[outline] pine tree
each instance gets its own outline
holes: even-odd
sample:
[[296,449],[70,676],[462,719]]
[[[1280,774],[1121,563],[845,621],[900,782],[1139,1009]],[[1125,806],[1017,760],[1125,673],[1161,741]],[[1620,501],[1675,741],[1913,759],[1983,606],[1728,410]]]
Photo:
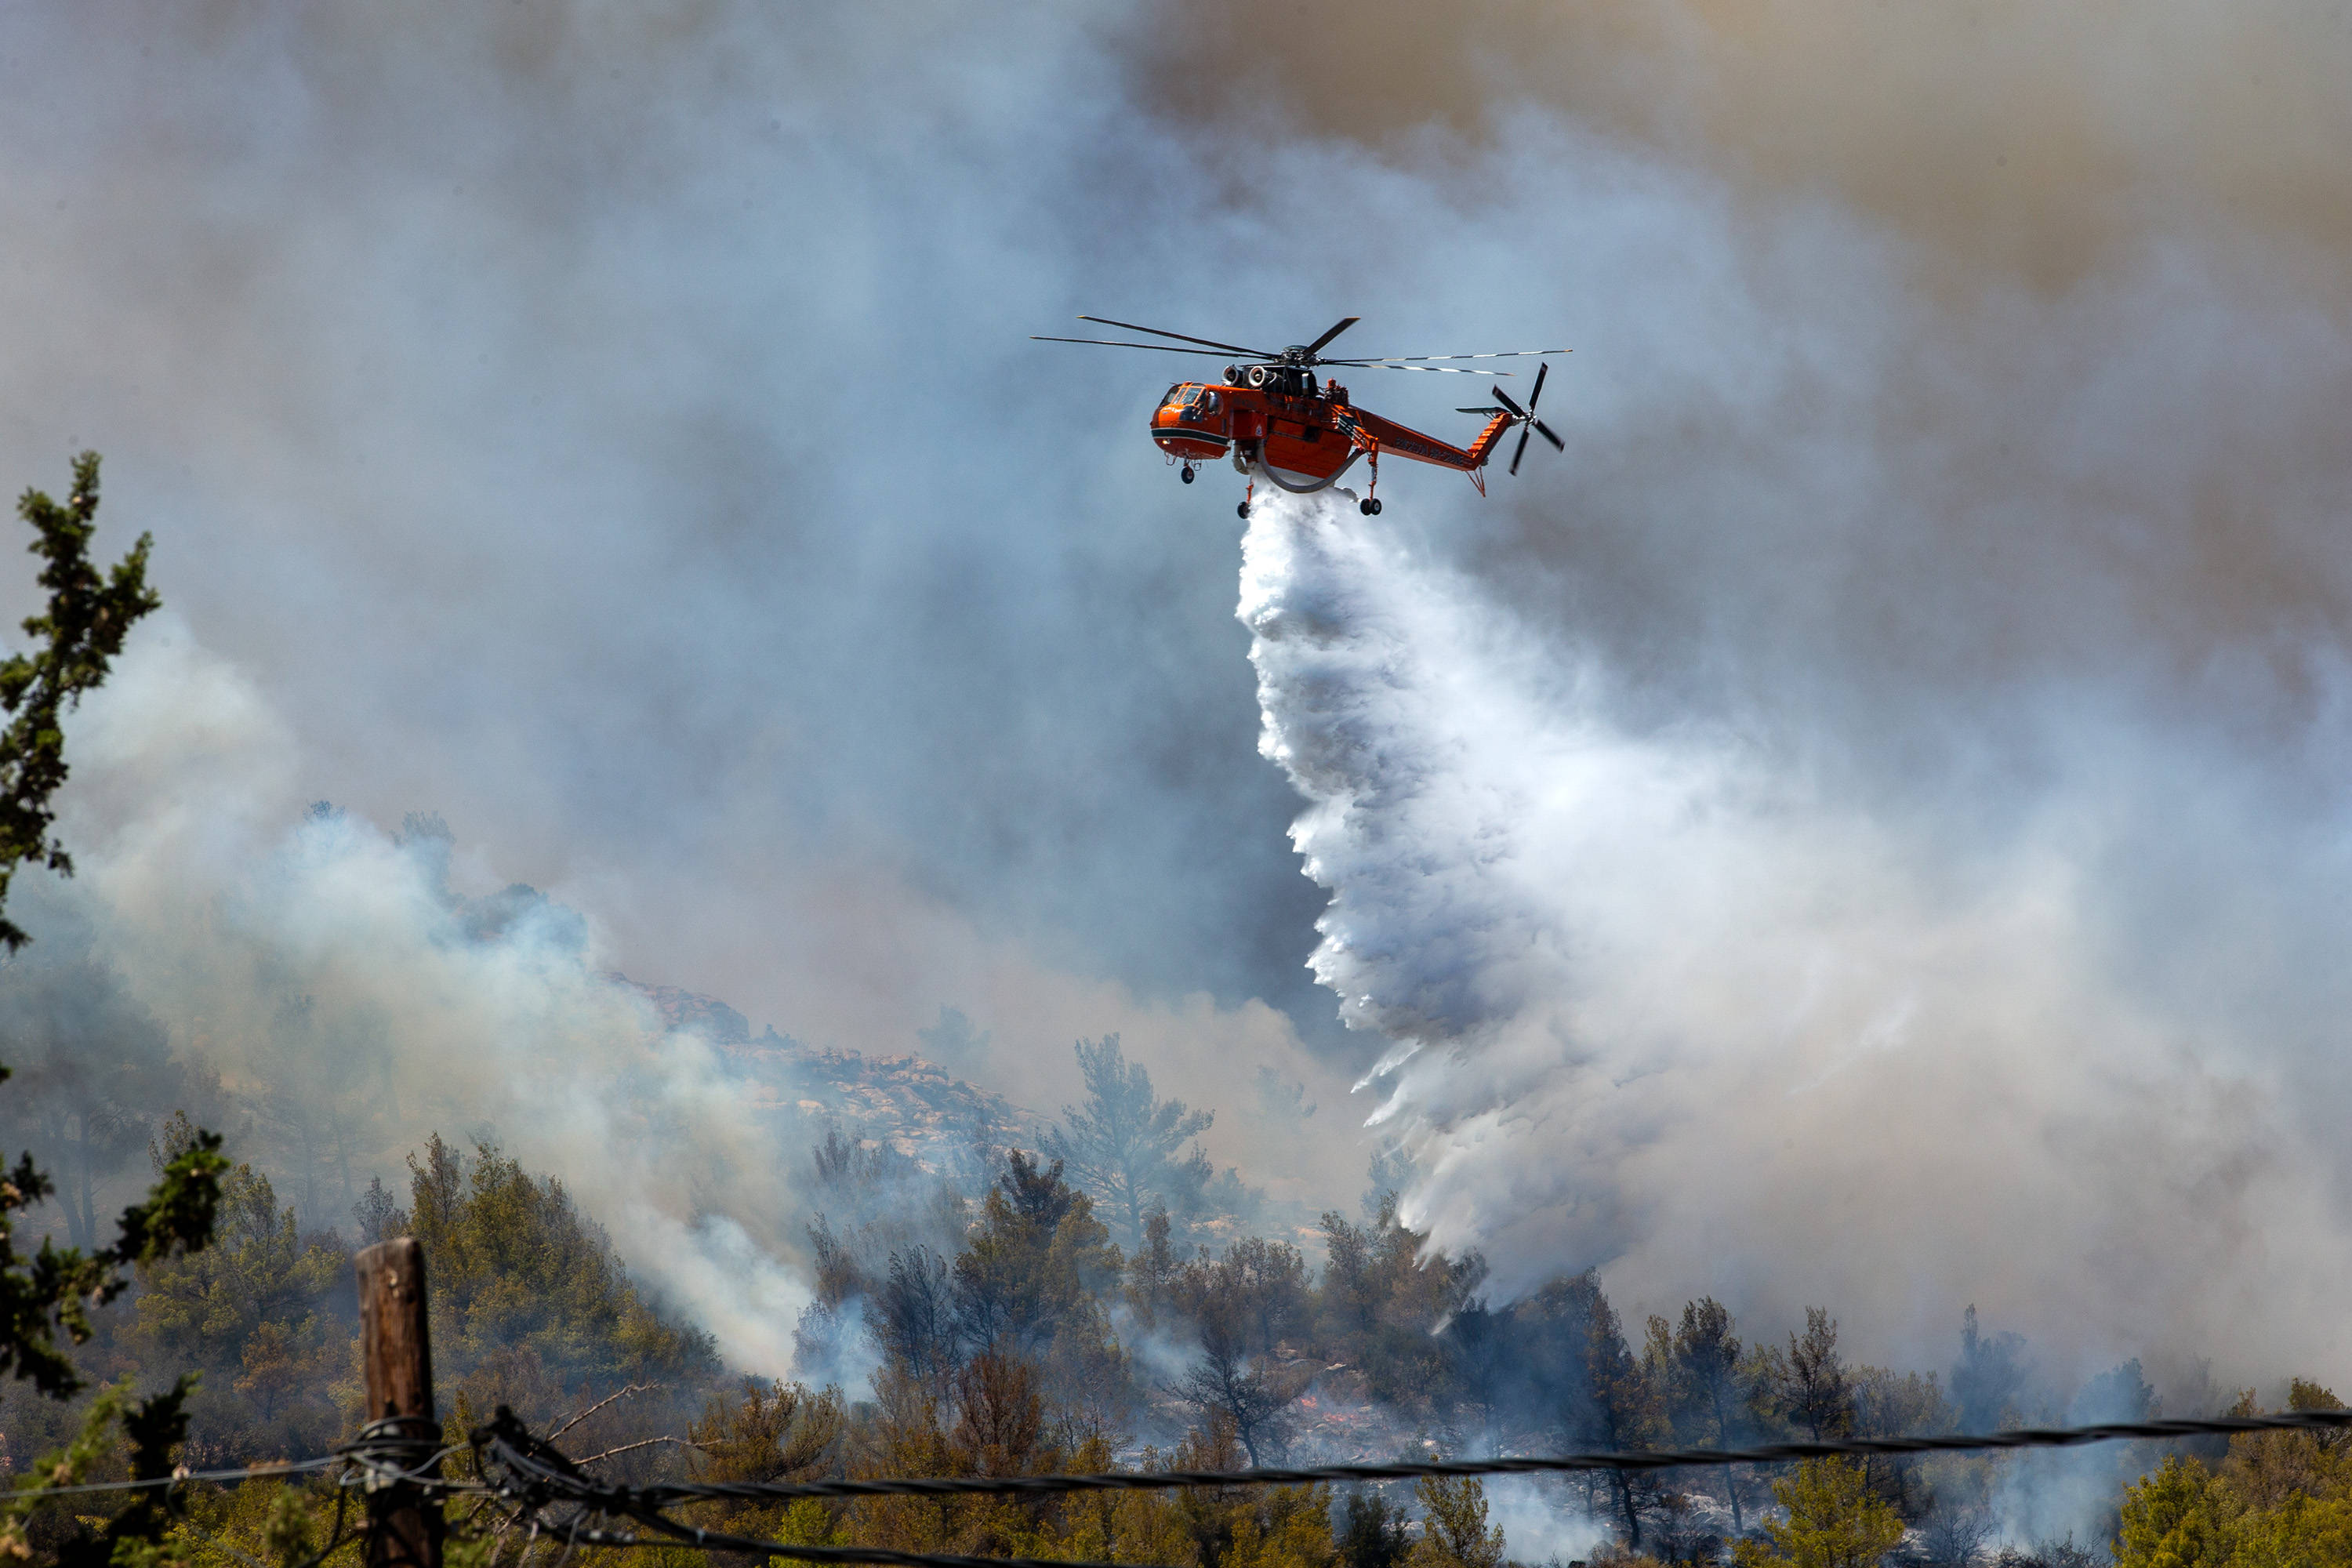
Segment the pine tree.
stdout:
[[1903,1538],[1903,1525],[1894,1508],[1871,1493],[1862,1468],[1838,1458],[1806,1461],[1773,1487],[1774,1498],[1787,1510],[1788,1519],[1765,1522],[1770,1547],[1753,1542],[1741,1542],[1734,1553],[1737,1568],[1873,1568]]
[[1074,1047],[1087,1091],[1084,1108],[1064,1107],[1063,1122],[1043,1140],[1045,1154],[1063,1162],[1079,1184],[1094,1194],[1107,1216],[1124,1226],[1130,1247],[1140,1247],[1145,1240],[1147,1218],[1157,1198],[1160,1206],[1178,1209],[1212,1174],[1205,1158],[1196,1149],[1189,1158],[1179,1158],[1179,1147],[1213,1125],[1213,1112],[1190,1110],[1183,1101],[1156,1098],[1147,1068],[1125,1060],[1118,1034],[1091,1042],[1081,1040]]

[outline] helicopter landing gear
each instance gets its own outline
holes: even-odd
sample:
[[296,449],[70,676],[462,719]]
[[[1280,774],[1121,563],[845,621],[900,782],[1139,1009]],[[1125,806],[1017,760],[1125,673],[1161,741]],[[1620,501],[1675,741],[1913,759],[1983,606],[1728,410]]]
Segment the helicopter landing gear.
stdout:
[[1195,482],[1195,471],[1193,467],[1190,462],[1186,462],[1181,469],[1180,478],[1182,482],[1189,485]]
[[1245,492],[1244,500],[1237,507],[1237,517],[1246,520],[1251,514],[1251,500],[1254,497],[1255,484],[1254,479]]
[[1360,511],[1366,516],[1377,516],[1382,511],[1382,504],[1377,498],[1378,454],[1376,449],[1371,456],[1370,466],[1370,480],[1366,499],[1360,502]]
[[1377,516],[1382,511],[1382,503],[1376,499],[1367,498],[1360,503],[1360,510],[1362,514],[1368,516]]

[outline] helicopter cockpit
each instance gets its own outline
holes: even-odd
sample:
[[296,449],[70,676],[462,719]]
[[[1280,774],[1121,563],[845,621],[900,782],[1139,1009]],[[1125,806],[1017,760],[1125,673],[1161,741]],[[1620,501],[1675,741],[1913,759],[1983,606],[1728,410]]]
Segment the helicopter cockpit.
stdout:
[[1187,423],[1205,423],[1220,412],[1223,401],[1221,395],[1214,389],[1200,384],[1175,384],[1169,388],[1160,405],[1164,409],[1180,409],[1178,417]]

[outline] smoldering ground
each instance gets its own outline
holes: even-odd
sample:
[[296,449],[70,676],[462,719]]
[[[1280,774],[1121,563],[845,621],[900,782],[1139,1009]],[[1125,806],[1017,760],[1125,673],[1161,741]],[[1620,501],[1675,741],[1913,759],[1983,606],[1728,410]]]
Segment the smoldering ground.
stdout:
[[[1545,405],[1570,448],[1479,504],[1457,484],[1390,471],[1382,537],[1413,559],[1418,611],[1465,662],[1437,675],[1542,738],[1601,742],[1633,816],[1520,868],[1574,901],[1547,983],[1578,1028],[1448,1075],[1425,1050],[1389,1126],[1426,1118],[1430,1215],[1452,1241],[1515,1237],[1562,1268],[1608,1262],[1650,1307],[1708,1287],[1767,1316],[1839,1280],[1853,1325],[1914,1324],[1930,1364],[1966,1295],[2042,1340],[2075,1331],[2086,1296],[2130,1308],[2083,1332],[2085,1364],[2158,1349],[2341,1360],[2310,1310],[2341,1247],[2347,1175],[2316,1136],[2347,1092],[2334,1041],[2344,743],[2346,348],[2336,94],[2348,41],[2317,8],[2089,16],[1644,5],[1585,18],[1529,5],[1481,30],[1311,5],[1275,31],[1224,12],[990,11],[451,10],[435,25],[226,4],[154,22],[87,7],[20,10],[4,65],[12,358],[0,382],[0,458],[37,479],[78,439],[110,454],[109,526],[153,526],[164,593],[302,742],[282,803],[326,796],[380,824],[429,805],[480,847],[478,879],[530,881],[593,916],[607,957],[820,1039],[905,1041],[954,1001],[990,1032],[1007,1076],[1121,1020],[1159,1019],[1167,1068],[1213,1079],[1301,1037],[1351,1071],[1391,1043],[1338,1036],[1305,970],[1324,893],[1296,874],[1288,784],[1261,760],[1225,492],[1170,483],[1139,432],[1169,361],[1024,344],[1080,309],[1279,343],[1355,312],[1365,353],[1576,344]],[[1756,1008],[1822,985],[1801,1056],[1849,1065],[1796,1098]],[[1358,395],[1440,430],[1461,395],[1401,374]],[[1565,1152],[1480,1138],[1549,1105],[1595,1134]],[[2226,1286],[2169,1293],[2189,1258],[2231,1262]]]

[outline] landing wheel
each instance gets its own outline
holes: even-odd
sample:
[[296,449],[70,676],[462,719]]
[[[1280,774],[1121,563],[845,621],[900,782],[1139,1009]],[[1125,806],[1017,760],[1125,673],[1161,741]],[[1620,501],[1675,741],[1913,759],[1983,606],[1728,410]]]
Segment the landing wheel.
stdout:
[[1245,501],[1237,504],[1236,512],[1238,517],[1245,520],[1249,517],[1251,509],[1249,501]]
[[1187,463],[1181,468],[1180,477],[1182,482],[1189,485],[1195,481],[1195,471],[1192,465]]
[[1382,511],[1382,504],[1377,498],[1369,498],[1360,502],[1360,510],[1364,516],[1378,516]]

